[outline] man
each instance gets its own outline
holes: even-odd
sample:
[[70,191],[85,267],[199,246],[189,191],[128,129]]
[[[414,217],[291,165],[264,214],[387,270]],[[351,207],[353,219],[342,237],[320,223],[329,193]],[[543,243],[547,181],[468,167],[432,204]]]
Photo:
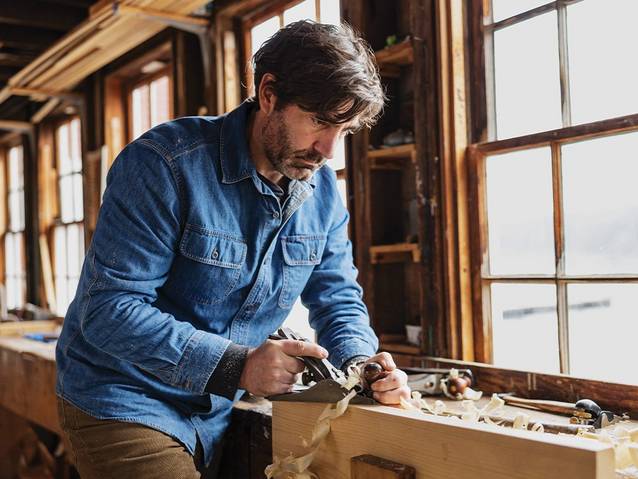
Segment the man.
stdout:
[[[367,358],[380,362],[389,374],[373,385],[376,400],[394,405],[409,394],[404,373],[396,369],[389,354],[374,355],[378,345],[361,298],[347,234],[348,215],[338,196],[334,172],[321,166],[333,155],[336,143],[352,130],[371,125],[382,110],[384,95],[370,49],[347,28],[297,21],[269,39],[254,57],[256,97],[220,118],[190,117],[159,125],[126,147],[112,166],[95,234],[86,256],[77,293],[67,315],[57,350],[59,407],[62,424],[72,444],[82,478],[198,477],[203,466],[212,462],[229,419],[232,404],[245,390],[260,397],[289,391],[304,367],[294,356],[328,357],[338,368]],[[310,311],[310,321],[322,346],[293,340],[267,341],[268,335],[281,325],[299,294]]]

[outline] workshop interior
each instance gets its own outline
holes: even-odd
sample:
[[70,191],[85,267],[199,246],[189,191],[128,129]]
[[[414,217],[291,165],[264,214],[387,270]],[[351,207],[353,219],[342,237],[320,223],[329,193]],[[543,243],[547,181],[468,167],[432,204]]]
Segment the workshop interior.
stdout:
[[[302,371],[287,391],[261,396],[237,387],[248,383],[238,369],[225,431],[210,460],[207,435],[197,435],[209,478],[340,479],[574,478],[589,479],[638,478],[638,369],[635,360],[638,316],[638,72],[634,48],[638,2],[631,0],[0,0],[0,479],[107,477],[81,474],[73,440],[60,420],[62,357],[69,382],[78,356],[64,335],[95,336],[101,320],[96,355],[77,360],[90,367],[104,364],[103,355],[113,354],[140,378],[178,383],[180,373],[135,362],[137,336],[107,348],[108,338],[126,327],[157,329],[123,307],[111,309],[125,318],[111,326],[94,305],[116,286],[98,272],[117,277],[124,260],[148,248],[166,269],[160,274],[146,259],[137,263],[117,280],[135,290],[153,284],[159,295],[139,296],[139,306],[162,310],[174,293],[205,317],[229,312],[233,295],[246,299],[227,330],[183,318],[178,322],[227,343],[235,340],[242,362],[266,342],[274,349],[300,343],[299,353],[287,354]],[[332,34],[344,26],[357,37],[383,92],[383,107],[373,122],[341,133],[327,161],[310,180],[288,177],[281,192],[252,165],[254,184],[270,185],[270,203],[282,206],[267,221],[281,220],[280,235],[262,257],[253,257],[251,242],[265,231],[253,206],[219,214],[226,222],[221,231],[181,214],[192,193],[174,196],[155,181],[161,177],[178,190],[210,180],[181,174],[179,160],[192,162],[193,172],[205,154],[178,138],[163,146],[153,142],[177,119],[223,126],[209,148],[222,155],[218,188],[245,188],[250,173],[223,164],[237,156],[223,152],[232,134],[246,140],[240,150],[256,156],[250,123],[228,134],[230,119],[248,105],[267,116],[267,85],[255,82],[255,54],[275,44],[271,39],[292,26],[317,24]],[[303,229],[305,207],[328,198],[334,203],[318,211],[342,216],[325,234]],[[344,357],[330,339],[343,327],[353,349],[366,327],[376,336],[355,358]],[[392,369],[403,371],[409,392],[389,404],[377,395]],[[143,173],[150,158],[165,158],[145,180],[116,169],[127,151]],[[202,404],[221,404],[210,383],[225,373],[216,371],[198,386]],[[212,368],[191,337],[183,356],[169,360],[177,368],[191,357]],[[138,213],[169,218],[155,229],[130,229]],[[98,374],[81,384],[93,405],[101,404]],[[285,320],[275,325],[263,281],[284,291],[271,302]],[[156,350],[178,351],[182,335],[167,331]],[[240,332],[260,321],[273,327],[260,339]],[[288,215],[298,183],[312,193]],[[164,239],[168,223],[183,230],[172,246]],[[129,193],[114,200],[116,181],[130,181]],[[88,308],[97,309],[76,328],[68,323]],[[121,214],[122,229],[106,229],[110,214]],[[172,426],[155,413],[157,429],[170,435]],[[268,264],[245,279],[245,264]],[[325,357],[306,355],[316,344],[328,350]],[[326,131],[342,127],[313,117]],[[228,230],[252,222],[251,230]]]

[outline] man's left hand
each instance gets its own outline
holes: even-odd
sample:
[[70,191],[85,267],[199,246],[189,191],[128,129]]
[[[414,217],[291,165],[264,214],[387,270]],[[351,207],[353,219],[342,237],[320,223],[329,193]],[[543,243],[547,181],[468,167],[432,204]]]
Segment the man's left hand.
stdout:
[[386,352],[382,352],[371,357],[360,367],[363,367],[367,363],[375,362],[382,366],[386,373],[384,377],[375,381],[371,386],[373,393],[373,398],[381,404],[391,405],[400,404],[400,398],[410,399],[411,391],[407,384],[407,376],[405,372],[397,368],[390,354]]

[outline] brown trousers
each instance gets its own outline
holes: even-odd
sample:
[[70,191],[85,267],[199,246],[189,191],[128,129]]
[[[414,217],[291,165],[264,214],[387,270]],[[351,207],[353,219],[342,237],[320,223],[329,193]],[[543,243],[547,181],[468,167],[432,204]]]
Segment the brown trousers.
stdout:
[[161,432],[140,424],[109,420],[101,420],[91,417],[69,403],[58,397],[58,410],[60,423],[72,446],[74,459],[79,473],[82,479],[146,479],[162,478],[189,479],[216,477],[210,471],[206,471],[202,461],[203,453],[200,443],[193,457],[180,442]]

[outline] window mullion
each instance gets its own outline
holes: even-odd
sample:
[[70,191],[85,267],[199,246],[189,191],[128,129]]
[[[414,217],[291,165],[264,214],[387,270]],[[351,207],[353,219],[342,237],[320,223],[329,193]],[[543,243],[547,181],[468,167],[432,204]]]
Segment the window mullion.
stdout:
[[[496,122],[496,107],[495,76],[494,31],[486,28],[484,38],[485,74],[485,90],[487,109],[487,132],[488,141],[493,141],[497,139]],[[487,25],[492,23],[492,12],[490,8],[483,20],[483,24]]]
[[[564,244],[564,227],[562,187],[561,147],[559,143],[553,142],[551,145],[552,167],[554,235],[554,242],[556,275],[559,279],[565,275]],[[567,284],[563,281],[558,280],[556,284],[559,352],[560,369],[561,373],[569,374],[569,345],[568,320]]]
[[561,100],[561,107],[563,127],[568,127],[572,125],[571,120],[571,102],[569,78],[568,53],[567,18],[567,8],[565,4],[559,3],[557,9],[558,34],[559,58],[559,69]]

